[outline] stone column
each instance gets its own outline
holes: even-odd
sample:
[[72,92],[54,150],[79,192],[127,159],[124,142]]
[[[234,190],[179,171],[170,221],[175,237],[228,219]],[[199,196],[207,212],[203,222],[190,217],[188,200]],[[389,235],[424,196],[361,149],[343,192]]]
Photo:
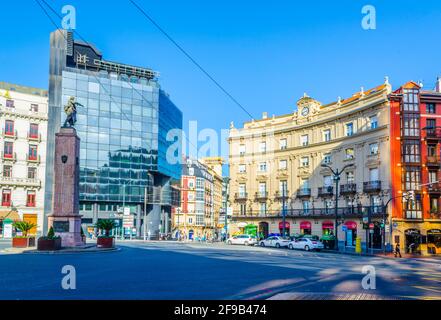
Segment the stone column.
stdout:
[[72,247],[84,245],[81,235],[81,217],[79,214],[79,163],[80,141],[74,128],[70,127],[66,128],[62,127],[56,135],[55,140],[54,177],[53,210],[52,215],[48,216],[48,227],[53,227],[56,235],[61,237],[63,247]]

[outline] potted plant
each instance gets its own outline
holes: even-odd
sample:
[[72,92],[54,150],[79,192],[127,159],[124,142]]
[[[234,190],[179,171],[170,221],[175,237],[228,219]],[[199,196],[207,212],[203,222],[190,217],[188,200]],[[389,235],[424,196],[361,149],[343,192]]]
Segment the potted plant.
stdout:
[[99,236],[97,240],[97,247],[102,248],[112,248],[114,245],[114,237],[110,235],[110,231],[114,228],[116,227],[116,223],[112,220],[108,219],[103,219],[105,220],[99,220],[96,226],[99,230],[104,230],[104,235]]
[[15,248],[22,248],[31,247],[35,246],[35,237],[33,236],[28,236],[29,231],[35,227],[36,227],[36,224],[24,221],[17,221],[12,224],[13,227],[21,231],[23,235],[13,237],[13,241],[12,246]]
[[55,236],[55,233],[53,227],[50,227],[47,236],[41,237],[38,239],[37,246],[37,250],[40,251],[53,251],[61,249],[61,237],[59,236]]

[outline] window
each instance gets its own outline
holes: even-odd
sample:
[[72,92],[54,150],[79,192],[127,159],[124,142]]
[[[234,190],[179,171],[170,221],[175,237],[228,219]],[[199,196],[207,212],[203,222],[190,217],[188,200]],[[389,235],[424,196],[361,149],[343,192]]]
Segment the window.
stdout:
[[403,143],[402,148],[402,152],[403,162],[408,163],[416,163],[420,162],[420,144],[418,140],[413,141],[411,140],[405,140]]
[[426,106],[426,113],[431,114],[435,114],[436,112],[436,108],[434,103],[427,103]]
[[403,186],[404,190],[420,190],[421,188],[421,169],[418,167],[409,166],[404,168],[403,173]]
[[204,197],[205,195],[204,191],[200,190],[197,190],[196,193],[196,201],[204,201]]
[[303,167],[309,167],[309,157],[301,157],[300,162],[300,166]]
[[10,120],[6,120],[5,123],[5,135],[12,136],[14,136],[14,121]]
[[327,175],[323,177],[324,181],[324,185],[325,187],[329,187],[333,185],[333,180],[331,175]]
[[407,89],[403,90],[403,100],[402,107],[404,111],[418,112],[419,110],[419,105],[418,90],[416,89]]
[[369,147],[370,155],[376,155],[378,154],[379,146],[378,148],[378,143],[371,143],[373,144],[369,144]]
[[378,126],[378,117],[376,115],[369,117],[369,125],[370,129],[376,129]]
[[352,122],[347,124],[346,125],[346,136],[352,136],[354,133],[354,127]]
[[262,172],[266,172],[267,170],[267,166],[266,162],[263,162],[259,163],[259,171]]
[[28,167],[28,179],[36,179],[37,175],[36,174],[36,168],[34,167]]
[[38,124],[32,124],[31,122],[29,132],[29,137],[32,138],[38,138]]
[[30,109],[31,112],[38,112],[38,104],[31,104]]
[[14,108],[14,101],[9,99],[7,99],[6,102],[6,107],[13,108]]
[[331,139],[331,130],[329,129],[327,129],[323,131],[323,141],[326,142],[330,141]]
[[429,171],[429,183],[437,183],[438,180],[437,175],[437,171]]
[[202,215],[196,215],[196,224],[199,225],[204,225],[204,216]]
[[422,210],[421,199],[416,199],[413,201],[409,201],[403,202],[403,207],[406,213],[406,218],[409,219],[422,219]]
[[353,171],[349,171],[347,172],[346,173],[346,180],[348,184],[354,183],[355,182],[355,178],[354,173]]
[[240,145],[239,148],[239,153],[241,156],[245,155],[246,151],[246,149],[245,145]]
[[238,169],[240,174],[241,173],[245,173],[246,171],[246,165],[244,164],[239,164]]
[[2,206],[8,207],[11,206],[11,190],[7,189],[6,189],[2,191]]
[[12,176],[12,166],[6,165],[4,165],[3,168],[3,177],[7,178],[11,178]]
[[266,196],[266,184],[265,182],[261,182],[260,184],[259,182],[259,195],[262,196]]
[[241,204],[240,207],[240,215],[245,216],[246,214],[246,204]]
[[260,206],[259,211],[260,215],[266,215],[267,211],[267,204],[265,203],[260,203]]
[[378,168],[371,168],[370,170],[369,168],[369,173],[370,181],[378,181],[379,179],[379,172]]
[[304,190],[309,189],[309,180],[307,179],[302,178],[300,184],[300,189]]
[[330,153],[326,153],[325,155],[324,153],[323,162],[325,164],[330,164],[332,161],[332,157]]
[[419,137],[420,131],[420,127],[419,122],[420,124],[420,119],[418,114],[412,114],[404,113],[402,116],[402,130],[401,135],[406,136]]
[[259,152],[266,152],[266,142],[260,142],[259,147]]
[[13,143],[11,142],[5,141],[4,144],[4,157],[7,158],[13,158]]
[[279,163],[279,169],[282,170],[286,170],[287,168],[287,160],[280,160]]
[[436,127],[436,120],[434,119],[427,119],[426,122],[426,127],[428,131],[432,131],[432,135],[433,134],[435,130],[434,130]]
[[37,146],[33,145],[30,145],[29,148],[29,155],[28,159],[31,160],[37,160],[38,155],[37,154]]
[[204,180],[201,178],[196,178],[196,189],[203,189],[204,187]]
[[191,218],[188,218],[188,222],[189,224],[193,224],[193,218],[189,217]]
[[27,196],[26,206],[29,207],[35,207],[36,205],[36,195],[35,191],[28,191]]
[[436,155],[436,145],[427,145],[427,155],[430,157],[435,157]]
[[307,146],[309,143],[309,136],[307,135],[302,135],[300,138],[300,142],[301,146]]
[[246,185],[244,184],[239,184],[239,196],[241,197],[245,197],[246,195]]
[[285,196],[286,197],[288,193],[287,186],[287,181],[285,180],[281,180],[279,183],[279,192],[281,196]]
[[348,148],[345,150],[346,158],[347,159],[354,159],[355,157],[355,153],[354,148]]
[[188,169],[188,173],[190,176],[194,176],[194,167],[193,169],[192,167]]
[[283,150],[287,149],[287,139],[280,139],[279,144],[281,150]]

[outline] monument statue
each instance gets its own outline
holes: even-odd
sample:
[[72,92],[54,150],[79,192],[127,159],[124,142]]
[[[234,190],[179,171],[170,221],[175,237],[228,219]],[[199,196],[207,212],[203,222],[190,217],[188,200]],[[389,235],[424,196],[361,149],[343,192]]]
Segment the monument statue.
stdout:
[[63,127],[73,127],[77,121],[76,117],[77,111],[77,106],[81,106],[85,107],[83,105],[75,101],[75,98],[71,96],[68,101],[66,105],[64,106],[64,110],[67,116],[65,121]]

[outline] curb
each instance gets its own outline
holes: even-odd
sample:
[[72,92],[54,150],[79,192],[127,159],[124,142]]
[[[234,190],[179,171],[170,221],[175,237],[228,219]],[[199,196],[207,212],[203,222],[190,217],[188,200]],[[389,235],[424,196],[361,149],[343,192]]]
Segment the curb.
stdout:
[[107,253],[112,252],[121,251],[121,247],[116,247],[112,248],[99,249],[89,250],[83,250],[79,249],[71,250],[66,250],[48,251],[44,251],[30,250],[21,252],[22,254],[37,255],[44,255],[75,254],[96,253]]

